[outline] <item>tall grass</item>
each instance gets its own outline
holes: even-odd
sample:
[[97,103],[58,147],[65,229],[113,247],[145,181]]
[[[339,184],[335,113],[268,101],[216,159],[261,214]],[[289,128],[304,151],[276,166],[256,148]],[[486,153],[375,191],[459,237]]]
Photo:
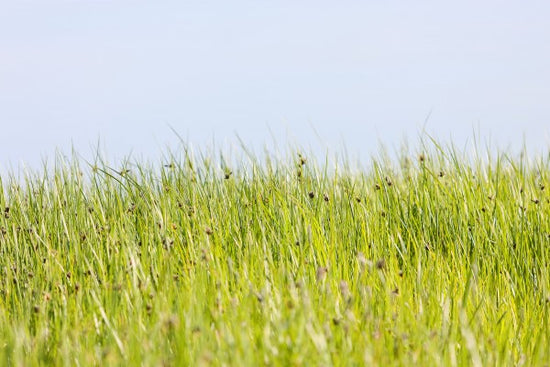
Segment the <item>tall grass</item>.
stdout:
[[54,170],[17,180],[3,177],[0,188],[0,364],[5,365],[395,365],[543,365],[550,360],[550,218],[550,159],[497,155],[485,161],[467,159],[457,152],[436,146],[430,152],[414,155],[403,153],[398,160],[374,160],[367,170],[350,169],[345,163],[332,167],[296,153],[283,160],[243,158],[243,164],[222,164],[211,156],[173,155],[160,166],[132,163],[115,170],[99,160],[88,167],[76,160],[59,159]]

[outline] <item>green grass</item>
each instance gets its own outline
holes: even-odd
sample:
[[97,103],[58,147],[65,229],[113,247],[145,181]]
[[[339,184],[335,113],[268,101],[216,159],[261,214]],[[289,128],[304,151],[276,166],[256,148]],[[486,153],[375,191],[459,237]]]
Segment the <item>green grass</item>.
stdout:
[[288,159],[258,159],[245,155],[241,164],[226,167],[207,156],[175,155],[158,166],[135,163],[114,170],[99,161],[90,167],[75,160],[59,161],[48,173],[32,174],[23,179],[1,178],[0,191],[0,365],[206,365],[249,366],[262,365],[382,365],[457,366],[543,365],[550,360],[550,181],[550,158],[513,158],[501,153],[485,160],[469,160],[450,149],[435,147],[421,156],[404,153],[396,160],[374,159],[367,169],[351,169],[347,163],[331,166],[292,153]]

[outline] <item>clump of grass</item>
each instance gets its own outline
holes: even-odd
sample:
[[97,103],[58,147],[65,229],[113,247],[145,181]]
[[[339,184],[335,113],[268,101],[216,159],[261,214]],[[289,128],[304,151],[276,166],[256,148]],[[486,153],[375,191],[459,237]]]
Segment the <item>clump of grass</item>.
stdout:
[[550,360],[550,232],[549,159],[511,158],[503,154],[484,162],[464,160],[458,153],[438,148],[415,156],[405,153],[397,161],[375,160],[367,170],[351,170],[347,164],[330,168],[301,153],[283,161],[253,159],[235,167],[217,166],[210,157],[194,158],[191,154],[154,166],[134,163],[115,169],[99,163],[83,169],[79,161],[59,161],[55,170],[18,180],[1,178],[0,191],[0,364],[5,365],[162,365],[477,365],[543,365]]

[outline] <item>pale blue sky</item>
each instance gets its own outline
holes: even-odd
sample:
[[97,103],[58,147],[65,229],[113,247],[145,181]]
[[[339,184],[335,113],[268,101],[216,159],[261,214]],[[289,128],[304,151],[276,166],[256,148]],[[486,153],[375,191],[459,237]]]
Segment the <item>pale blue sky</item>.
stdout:
[[280,145],[295,144],[318,149],[336,149],[345,143],[349,152],[367,158],[381,142],[397,147],[405,135],[414,143],[429,114],[426,130],[444,140],[452,139],[460,146],[477,130],[482,137],[504,147],[520,148],[523,137],[534,150],[548,151],[550,141],[550,1],[202,1],[51,0],[0,1],[0,167],[17,166],[21,161],[38,167],[43,157],[51,157],[57,147],[67,152],[72,145],[86,156],[91,153],[99,138],[103,149],[116,158],[131,153],[155,160],[164,147],[178,144],[169,124],[197,147],[208,146],[213,139],[222,142],[235,142],[235,132],[256,148],[271,142],[272,132]]

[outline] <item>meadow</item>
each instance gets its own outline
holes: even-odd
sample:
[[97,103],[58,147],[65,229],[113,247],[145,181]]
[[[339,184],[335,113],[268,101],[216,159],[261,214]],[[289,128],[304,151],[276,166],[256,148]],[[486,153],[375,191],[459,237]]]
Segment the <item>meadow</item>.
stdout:
[[405,151],[393,160],[382,153],[360,168],[347,161],[322,162],[293,150],[282,159],[243,153],[241,163],[183,149],[158,164],[125,161],[117,165],[59,157],[53,167],[18,178],[3,175],[0,182],[0,365],[243,366],[271,365],[276,366],[420,365],[425,366],[545,366],[550,362],[550,156],[531,157],[497,152],[471,159],[461,152],[434,144],[416,153]]

